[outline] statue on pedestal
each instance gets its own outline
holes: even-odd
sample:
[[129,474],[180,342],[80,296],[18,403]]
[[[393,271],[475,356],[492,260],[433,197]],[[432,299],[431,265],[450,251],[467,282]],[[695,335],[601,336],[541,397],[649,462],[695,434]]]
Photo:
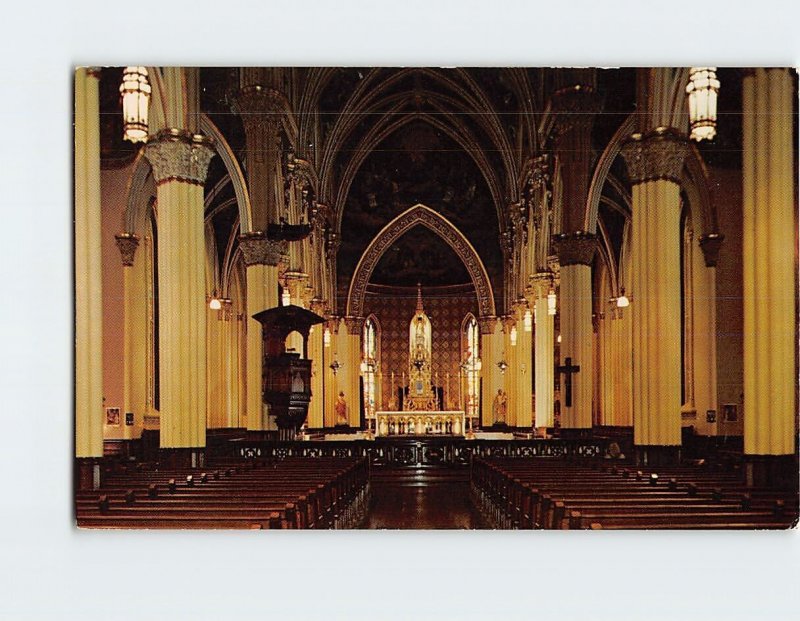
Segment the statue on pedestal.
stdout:
[[506,425],[507,407],[507,395],[504,390],[500,389],[499,388],[493,402],[493,416],[495,425]]
[[335,406],[336,422],[336,426],[348,426],[349,424],[346,399],[343,392],[340,392],[337,399]]

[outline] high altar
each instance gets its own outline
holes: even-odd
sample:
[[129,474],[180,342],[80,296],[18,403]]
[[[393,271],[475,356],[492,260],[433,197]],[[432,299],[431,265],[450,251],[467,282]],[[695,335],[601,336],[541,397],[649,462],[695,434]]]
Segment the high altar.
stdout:
[[409,327],[409,342],[408,385],[405,389],[405,395],[402,411],[376,411],[376,436],[417,435],[435,434],[461,436],[465,431],[465,413],[461,411],[440,411],[432,380],[431,360],[432,352],[432,334],[431,323],[423,307],[421,285],[417,284],[417,306]]

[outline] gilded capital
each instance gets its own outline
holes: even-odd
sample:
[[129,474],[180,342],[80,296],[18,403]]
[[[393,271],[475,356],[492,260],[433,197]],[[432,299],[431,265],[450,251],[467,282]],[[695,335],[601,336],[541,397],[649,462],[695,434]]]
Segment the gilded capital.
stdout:
[[135,253],[139,244],[139,237],[132,233],[124,232],[116,235],[115,237],[118,248],[121,254],[122,262],[123,266],[132,267],[134,263]]
[[325,301],[319,298],[312,298],[309,303],[310,310],[320,316],[324,317],[326,314],[326,305]]
[[563,88],[555,92],[552,97],[552,108],[557,114],[556,125],[555,129],[557,134],[562,134],[572,129],[589,127],[593,121],[594,115],[600,110],[600,101],[599,97],[593,88],[587,85],[578,84],[569,87]]
[[597,246],[597,239],[594,234],[584,231],[578,231],[573,233],[564,233],[553,236],[553,243],[559,258],[559,263],[561,267],[572,265],[591,265]]
[[281,122],[282,118],[289,110],[289,103],[285,96],[277,90],[259,85],[250,85],[239,90],[232,101],[232,110],[241,116],[246,131],[271,124],[276,125]]
[[213,142],[210,138],[176,129],[167,129],[160,132],[149,140],[144,151],[145,155],[151,164],[155,181],[159,184],[173,180],[182,181],[202,186],[205,182],[209,164],[214,155]]
[[263,232],[254,232],[244,234],[239,236],[239,241],[245,265],[264,265],[277,266],[281,260],[282,256],[287,252],[288,242],[268,239]]
[[679,184],[685,158],[688,152],[688,143],[687,139],[674,130],[666,128],[658,128],[647,134],[633,134],[629,140],[623,145],[621,152],[626,162],[631,183],[636,184],[656,180],[668,180]]
[[353,335],[361,335],[365,321],[365,317],[357,317],[347,316],[343,318],[348,334]]
[[719,233],[713,233],[702,236],[699,240],[699,244],[704,256],[705,264],[708,267],[716,267],[718,261],[720,249],[725,237],[725,236]]
[[478,318],[479,330],[481,334],[494,334],[498,319],[496,316],[483,316]]
[[528,288],[529,293],[533,299],[543,298],[547,295],[550,289],[554,287],[555,276],[553,272],[549,271],[542,271],[530,276]]

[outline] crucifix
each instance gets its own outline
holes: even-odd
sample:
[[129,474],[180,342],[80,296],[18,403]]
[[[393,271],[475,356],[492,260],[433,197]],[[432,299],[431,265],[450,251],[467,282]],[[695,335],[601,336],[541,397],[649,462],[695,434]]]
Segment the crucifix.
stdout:
[[580,371],[580,365],[572,365],[572,360],[570,356],[565,359],[565,365],[559,366],[556,367],[556,372],[565,374],[565,407],[572,407],[572,375]]

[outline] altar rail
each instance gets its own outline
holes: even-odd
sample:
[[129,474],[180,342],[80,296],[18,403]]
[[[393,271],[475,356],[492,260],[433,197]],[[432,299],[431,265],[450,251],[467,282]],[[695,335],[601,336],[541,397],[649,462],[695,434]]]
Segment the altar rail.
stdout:
[[222,456],[250,459],[283,459],[289,457],[320,458],[325,457],[368,457],[373,465],[410,466],[468,465],[473,457],[496,457],[517,458],[540,457],[592,459],[604,456],[609,440],[605,438],[546,439],[526,440],[468,440],[461,438],[435,437],[417,437],[403,438],[342,441],[303,441],[287,442],[254,440],[243,438],[232,440],[217,449]]

